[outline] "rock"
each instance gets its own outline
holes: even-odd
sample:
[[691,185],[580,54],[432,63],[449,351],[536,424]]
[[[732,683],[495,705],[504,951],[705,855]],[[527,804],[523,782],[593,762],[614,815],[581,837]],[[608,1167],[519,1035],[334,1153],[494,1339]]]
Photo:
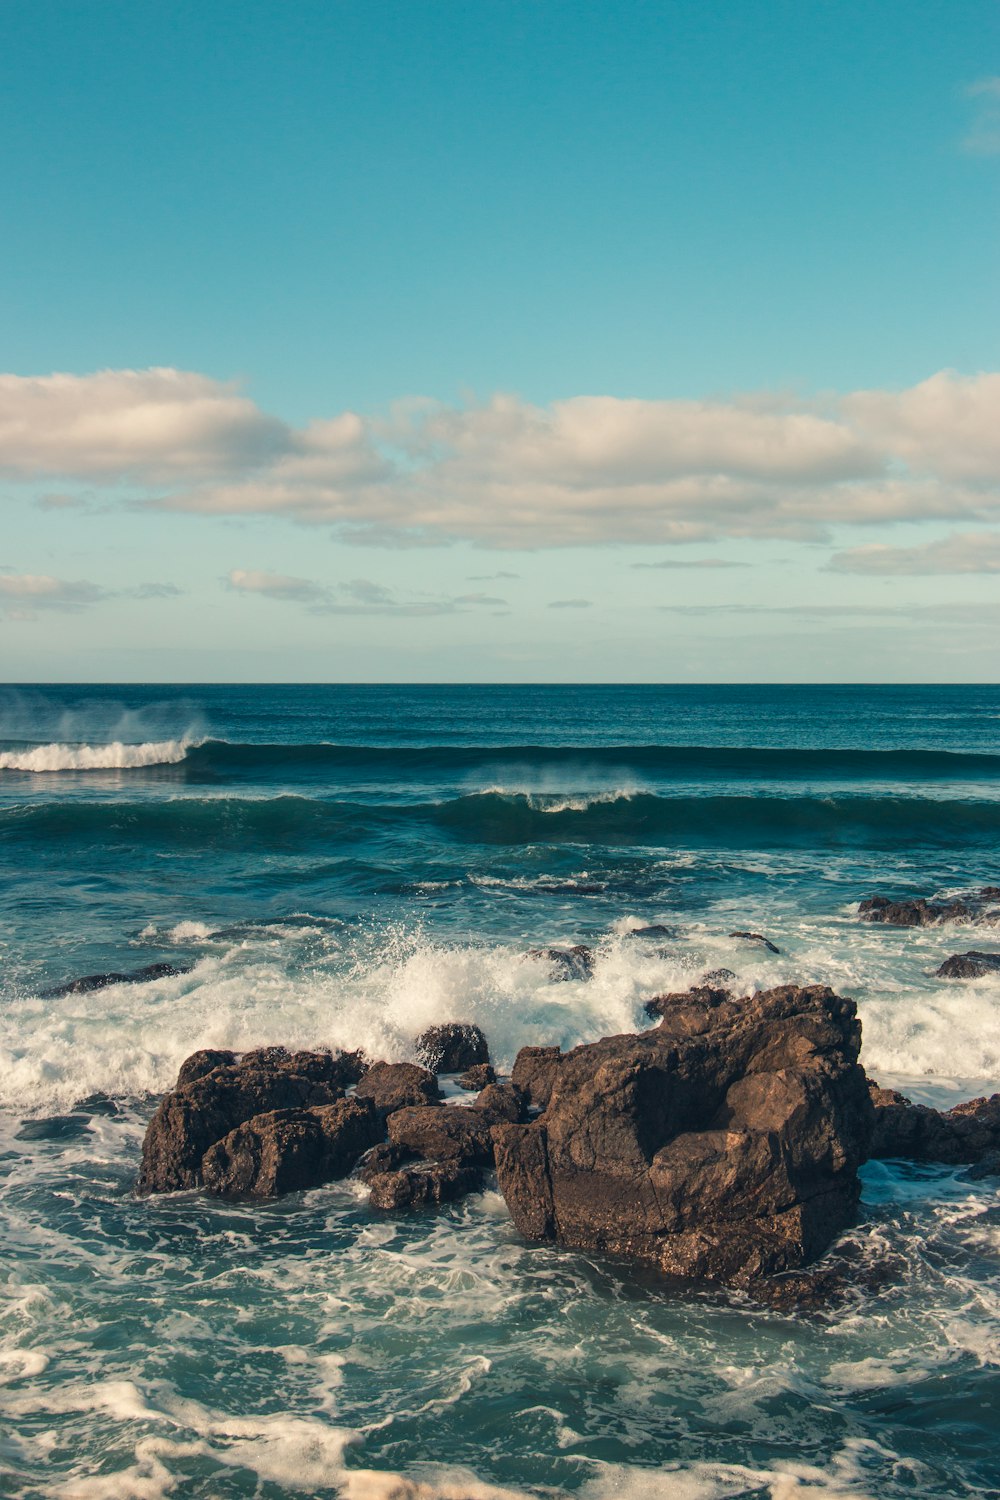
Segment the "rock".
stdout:
[[413,1166],[372,1176],[371,1183],[370,1206],[375,1209],[388,1211],[452,1201],[481,1187],[482,1175],[478,1169],[462,1166],[456,1159],[443,1162],[419,1163]]
[[306,1109],[278,1110],[254,1116],[208,1149],[201,1165],[204,1186],[215,1195],[265,1198],[316,1187],[347,1176],[361,1156],[380,1137],[382,1126],[372,1102],[349,1098],[334,1104]]
[[796,1269],[823,1253],[832,1238],[853,1219],[859,1195],[857,1168],[868,1154],[873,1112],[858,1054],[861,1034],[854,1003],[821,986],[800,988],[789,984],[739,1001],[698,999],[668,1011],[658,1029],[584,1045],[551,1062],[551,1091],[544,1114],[528,1125],[500,1124],[493,1131],[499,1184],[517,1227],[525,1236],[635,1258],[671,1275],[748,1285],[761,1276]]
[[389,1143],[414,1157],[435,1161],[456,1160],[463,1166],[492,1167],[494,1161],[490,1120],[485,1113],[465,1106],[426,1105],[398,1109],[388,1117]]
[[556,981],[587,980],[592,977],[594,964],[593,950],[584,945],[576,945],[569,948],[552,947],[530,949],[526,956],[530,958],[544,960],[549,963],[551,970],[551,978]]
[[746,1288],[751,1297],[776,1311],[789,1314],[831,1314],[859,1295],[876,1295],[901,1280],[907,1264],[902,1256],[857,1239],[839,1242],[836,1251],[827,1256],[817,1265],[754,1280]]
[[411,1153],[399,1146],[383,1140],[374,1146],[364,1155],[356,1166],[354,1175],[362,1181],[370,1185],[374,1178],[395,1171],[413,1159]]
[[498,1084],[494,1083],[486,1087],[475,1101],[473,1108],[482,1112],[491,1124],[506,1121],[517,1122],[526,1117],[526,1101],[520,1091],[511,1083]]
[[386,1116],[403,1107],[434,1103],[440,1098],[440,1092],[434,1075],[424,1068],[408,1063],[375,1062],[367,1071],[355,1090],[357,1098],[370,1098],[382,1115]]
[[628,930],[623,936],[630,941],[634,939],[643,940],[658,938],[673,938],[676,934],[675,929],[663,924],[656,923]]
[[734,971],[723,967],[705,973],[699,982],[699,987],[722,988],[727,988],[730,982],[738,979]]
[[481,1063],[468,1068],[458,1079],[459,1086],[465,1090],[477,1092],[496,1081],[496,1074],[491,1064],[487,1063]]
[[875,1111],[875,1124],[870,1153],[873,1158],[898,1158],[955,1165],[979,1163],[1000,1150],[1000,1094],[979,1098],[957,1105],[947,1112],[912,1103],[906,1096],[871,1083],[870,1092]]
[[761,934],[748,931],[733,931],[728,935],[732,939],[736,938],[761,943],[765,949],[773,954],[779,954],[781,950],[772,942],[767,938]]
[[14,1139],[26,1141],[42,1141],[71,1139],[86,1135],[89,1129],[89,1118],[86,1114],[72,1114],[22,1120]]
[[530,1107],[543,1109],[547,1106],[551,1090],[562,1056],[560,1048],[553,1046],[546,1047],[530,1046],[521,1049],[516,1057],[511,1077],[511,1083],[525,1098]]
[[479,1027],[470,1023],[450,1023],[429,1028],[417,1039],[416,1052],[421,1061],[433,1074],[452,1073],[489,1063],[489,1052],[486,1039]]
[[978,893],[980,899],[988,901],[995,901],[1000,900],[1000,886],[989,885],[980,889]]
[[689,991],[668,993],[654,997],[645,1003],[643,1008],[646,1015],[651,1018],[661,1018],[668,1014],[674,1016],[674,1025],[680,1025],[680,1015],[690,1012],[693,1024],[707,1030],[708,1023],[705,1006],[710,1010],[733,998],[729,990],[708,986],[699,986]]
[[167,962],[159,962],[150,964],[129,972],[111,971],[83,976],[39,992],[41,998],[57,998],[68,995],[95,991],[119,984],[137,984],[151,982],[164,978],[178,976],[191,971],[193,965],[178,966]]
[[244,1053],[239,1060],[239,1066],[246,1070],[278,1070],[296,1074],[343,1089],[356,1085],[368,1069],[368,1064],[361,1052],[344,1052],[337,1054],[322,1052],[290,1051],[282,1046],[268,1046]]
[[209,1074],[219,1067],[234,1067],[237,1063],[237,1055],[232,1051],[217,1049],[200,1049],[190,1056],[182,1063],[175,1086],[179,1088]]
[[944,903],[929,902],[923,898],[899,901],[876,895],[861,901],[858,907],[858,915],[863,920],[897,926],[918,927],[937,925],[944,922],[966,922],[974,920],[980,915],[980,909],[972,903],[962,900],[955,900]]
[[182,1085],[164,1096],[146,1131],[137,1191],[140,1195],[191,1188],[201,1184],[201,1161],[210,1147],[251,1118],[277,1110],[302,1109],[336,1102],[343,1090],[335,1080],[337,1060],[326,1054],[285,1054],[286,1058],[312,1059],[308,1066],[313,1076],[282,1065],[266,1068],[254,1065],[261,1057],[251,1053],[237,1066],[224,1066]]
[[982,1180],[989,1177],[1000,1176],[1000,1150],[986,1153],[977,1163],[970,1166],[968,1170],[960,1175],[963,1179],[973,1181]]
[[980,978],[992,973],[1000,972],[1000,954],[974,951],[953,955],[946,959],[935,972],[935,977],[959,979],[973,979]]
[[121,1112],[116,1101],[101,1090],[73,1103],[73,1111],[92,1117],[96,1116],[117,1117]]

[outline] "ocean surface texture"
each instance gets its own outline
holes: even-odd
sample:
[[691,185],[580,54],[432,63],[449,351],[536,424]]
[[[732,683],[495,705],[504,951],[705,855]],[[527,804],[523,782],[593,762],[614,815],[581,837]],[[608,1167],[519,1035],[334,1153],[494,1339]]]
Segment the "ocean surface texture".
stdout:
[[[905,931],[859,923],[855,903],[867,894],[944,895],[1000,881],[1000,688],[282,687],[156,688],[0,690],[0,1494],[103,1500],[344,1495],[351,1500],[450,1500],[573,1495],[588,1500],[999,1496],[1000,1206],[996,1181],[965,1182],[960,1170],[873,1162],[864,1169],[864,1253],[898,1252],[906,1269],[890,1289],[818,1320],[777,1314],[721,1292],[676,1293],[624,1265],[520,1241],[495,1190],[435,1212],[379,1217],[350,1182],[256,1207],[187,1194],[140,1201],[131,1194],[146,1120],[185,1056],[200,1046],[343,1046],[404,1060],[429,1022],[478,1021],[501,1068],[527,1043],[572,1044],[643,1026],[642,1001],[724,965],[748,987],[823,981],[859,1002],[869,1074],[924,1101],[953,1103],[1000,1087],[1000,977],[957,983],[931,977],[945,956],[974,947],[1000,951],[1000,933],[949,927]],[[92,971],[134,969],[162,960],[194,966],[182,976],[47,999],[40,991]],[[593,979],[558,983],[525,949],[581,941],[597,948]],[[779,955],[727,935],[736,928],[767,934]],[[650,923],[670,930],[650,941],[629,936]]]

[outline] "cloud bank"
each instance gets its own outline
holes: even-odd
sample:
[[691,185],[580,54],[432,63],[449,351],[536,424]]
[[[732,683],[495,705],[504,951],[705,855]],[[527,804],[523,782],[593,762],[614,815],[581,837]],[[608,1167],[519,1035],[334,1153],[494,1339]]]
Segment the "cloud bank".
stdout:
[[787,395],[738,395],[726,400],[642,400],[582,395],[541,407],[507,394],[462,407],[409,398],[378,417],[345,412],[296,429],[263,412],[234,386],[197,374],[163,369],[38,377],[0,376],[0,474],[12,480],[70,480],[141,486],[146,505],[208,516],[280,516],[301,524],[327,526],[353,541],[399,545],[467,540],[484,547],[531,548],[618,542],[669,543],[752,537],[822,539],[832,523],[870,524],[925,519],[991,523],[1000,519],[1000,372],[965,376],[946,370],[904,391],[867,390],[809,400]]

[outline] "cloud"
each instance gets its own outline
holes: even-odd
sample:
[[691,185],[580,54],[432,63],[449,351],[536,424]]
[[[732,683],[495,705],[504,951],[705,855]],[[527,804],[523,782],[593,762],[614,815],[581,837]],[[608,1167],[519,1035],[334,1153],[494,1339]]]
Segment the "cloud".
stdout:
[[75,611],[110,597],[99,585],[83,580],[69,581],[45,575],[17,574],[0,571],[0,606],[5,613],[24,618],[29,617],[38,609]]
[[548,604],[548,609],[569,609],[573,610],[593,608],[593,601],[585,599],[567,599],[553,601]]
[[973,114],[969,129],[962,143],[964,151],[978,155],[991,155],[1000,154],[1000,77],[992,76],[980,79],[968,86],[965,91],[966,97],[973,102]]
[[262,571],[233,569],[224,581],[226,587],[236,592],[305,605],[312,613],[348,615],[398,615],[417,617],[451,614],[473,607],[505,605],[505,600],[482,594],[434,597],[426,596],[401,597],[384,585],[368,579],[360,578],[337,584],[325,585],[304,578]]
[[82,376],[60,373],[39,377],[0,375],[0,449],[2,469],[14,478],[53,475],[112,479],[134,477],[156,482],[178,475],[189,477],[230,472],[267,462],[289,445],[292,437],[283,423],[266,415],[230,384],[217,382],[204,375],[168,369],[110,370]]
[[671,559],[654,562],[640,562],[629,565],[634,569],[660,570],[665,569],[713,569],[746,568],[751,565],[745,562],[708,558],[684,559]]
[[[643,400],[581,395],[540,407],[508,394],[460,407],[419,399],[402,400],[386,414],[368,417],[347,411],[296,430],[263,413],[233,386],[185,371],[151,370],[37,378],[0,377],[0,475],[127,482],[130,502],[207,516],[280,516],[299,524],[332,527],[342,538],[367,545],[420,546],[465,540],[484,547],[515,549],[624,543],[688,544],[741,536],[823,540],[830,526],[926,519],[989,522],[1000,516],[1000,372],[965,376],[945,370],[904,391],[864,390],[810,401],[788,395],[738,395],[726,400]],[[136,484],[148,492],[140,503],[133,498]]]
[[507,571],[498,571],[490,574],[480,575],[468,575],[468,581],[488,581],[511,580],[517,579],[521,577],[518,573]]
[[827,570],[846,573],[890,576],[980,574],[1000,574],[1000,532],[981,533],[954,533],[940,540],[908,548],[897,548],[882,544],[873,544],[854,548],[833,556],[827,565]]

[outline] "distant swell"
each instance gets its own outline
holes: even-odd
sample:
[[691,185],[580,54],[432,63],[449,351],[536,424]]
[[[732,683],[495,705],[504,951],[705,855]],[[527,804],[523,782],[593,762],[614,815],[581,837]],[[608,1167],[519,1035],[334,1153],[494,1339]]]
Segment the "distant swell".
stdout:
[[112,846],[211,846],[284,852],[309,846],[326,850],[376,837],[395,839],[406,833],[420,840],[428,825],[462,843],[512,845],[558,843],[736,848],[893,848],[995,845],[1000,836],[1000,801],[846,794],[834,796],[721,795],[665,796],[642,792],[552,797],[516,792],[487,791],[436,802],[379,803],[285,795],[274,797],[178,797],[161,801],[76,802],[71,800],[0,808],[0,841],[52,840]]
[[184,760],[191,745],[187,739],[171,739],[162,741],[131,744],[118,741],[101,745],[50,743],[32,748],[0,752],[0,770],[41,773],[139,768],[163,764],[176,764]]

